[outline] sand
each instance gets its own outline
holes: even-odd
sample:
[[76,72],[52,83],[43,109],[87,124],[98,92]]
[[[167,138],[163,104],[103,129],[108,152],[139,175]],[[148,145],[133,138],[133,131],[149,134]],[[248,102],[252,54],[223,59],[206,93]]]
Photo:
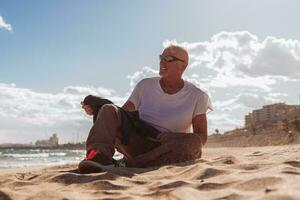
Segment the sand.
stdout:
[[76,167],[76,165],[69,165],[49,167],[42,167],[6,170],[0,172],[0,200],[19,199],[34,200],[59,199],[63,200],[72,199],[171,199],[185,199],[189,200],[198,199],[230,200],[247,199],[286,200],[295,199],[300,199],[300,145],[288,145],[286,146],[252,147],[242,148],[204,148],[203,158],[193,162],[189,162],[155,168],[142,169],[128,168],[113,168],[106,172],[84,175],[79,174],[72,172]]

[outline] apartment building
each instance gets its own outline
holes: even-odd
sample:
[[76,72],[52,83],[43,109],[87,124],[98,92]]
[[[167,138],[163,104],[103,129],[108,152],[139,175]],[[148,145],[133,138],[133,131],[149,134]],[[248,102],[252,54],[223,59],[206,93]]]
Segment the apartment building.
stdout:
[[59,140],[57,136],[57,134],[53,134],[48,140],[40,140],[36,141],[35,145],[41,147],[53,147],[58,146],[59,142]]
[[249,127],[254,125],[254,126],[262,124],[267,124],[274,123],[280,120],[282,120],[286,118],[300,116],[300,105],[288,105],[284,103],[275,103],[277,104],[266,105],[264,106],[260,109],[254,110],[250,113],[245,116],[245,127]]

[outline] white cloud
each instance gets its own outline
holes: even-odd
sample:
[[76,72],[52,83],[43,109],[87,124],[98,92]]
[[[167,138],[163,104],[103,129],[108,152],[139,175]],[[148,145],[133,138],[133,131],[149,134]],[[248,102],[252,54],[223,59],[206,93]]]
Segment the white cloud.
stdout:
[[[259,41],[257,36],[246,31],[241,31],[239,32],[222,32],[215,35],[208,41],[190,43],[186,42],[180,43],[187,48],[190,54],[190,66],[193,70],[206,69],[207,72],[214,75],[211,82],[212,87],[218,87],[239,86],[256,87],[267,90],[270,90],[270,86],[276,84],[278,77],[281,77],[291,81],[294,79],[300,79],[300,42],[297,40],[283,39],[285,38],[266,37],[263,41]],[[164,42],[164,46],[169,43],[179,43],[174,41],[168,41],[168,40]]]
[[132,90],[138,82],[143,79],[149,77],[158,76],[158,71],[149,67],[146,66],[144,67],[139,71],[137,71],[131,75],[128,75],[127,77],[130,81],[130,86]]
[[267,37],[261,44],[261,48],[257,51],[257,55],[253,59],[251,63],[248,68],[244,69],[244,72],[250,74],[254,76],[260,76],[266,74],[276,76],[283,76],[289,78],[293,78],[300,79],[300,42],[297,40],[292,40],[280,39],[272,37]]
[[239,94],[234,97],[233,105],[234,104],[241,104],[246,107],[251,109],[255,109],[264,105],[269,104],[281,102],[282,101],[278,99],[274,99],[268,96],[263,96],[253,93],[242,93],[244,94]]
[[277,97],[282,96],[286,97],[289,95],[286,93],[270,93],[269,96],[272,97]]
[[91,86],[86,87],[74,86],[68,86],[63,89],[64,92],[67,93],[77,95],[91,94],[96,95],[102,96],[104,97],[113,95],[115,92],[114,90],[110,89],[103,88],[101,87],[95,88]]
[[[273,37],[259,38],[255,35],[247,31],[240,31],[236,32],[221,32],[212,36],[210,40],[190,43],[191,42],[181,42],[166,40],[163,44],[164,47],[170,44],[178,44],[184,46],[189,52],[190,58],[189,67],[184,78],[208,92],[212,100],[214,107],[214,111],[209,116],[211,123],[212,129],[218,128],[221,129],[232,128],[243,125],[244,115],[253,109],[260,108],[262,105],[291,100],[291,97],[300,91],[299,83],[300,77],[300,41]],[[289,88],[295,88],[299,91],[292,90]],[[222,116],[223,121],[219,119]]]
[[[63,141],[69,141],[72,135],[79,130],[85,136],[88,134],[88,130],[91,123],[81,108],[80,103],[86,95],[91,94],[97,95],[111,100],[118,105],[122,105],[126,99],[117,95],[115,95],[113,90],[102,88],[70,86],[64,88],[62,92],[56,94],[48,93],[39,93],[29,89],[23,88],[19,88],[14,84],[0,84],[0,136],[1,142],[5,141],[9,141],[8,138],[14,136],[18,142],[24,141],[28,142],[38,138],[45,137],[43,133],[45,130],[59,133]],[[25,138],[25,135],[32,135],[28,138]]]
[[0,17],[0,29],[3,29],[8,31],[12,31],[12,27],[11,24],[6,23],[3,17],[1,15]]
[[243,124],[243,118],[234,117],[229,113],[223,112],[225,113],[221,113],[211,112],[213,113],[209,114],[208,121],[209,133],[213,133],[215,129],[219,129],[219,131],[224,132],[227,130],[233,129],[234,128],[238,128],[242,126]]
[[[257,36],[246,31],[239,32],[222,32],[213,36],[209,41],[203,41],[192,43],[185,42],[181,44],[187,48],[190,54],[190,66],[184,76],[185,79],[193,83],[208,93],[211,98],[215,110],[208,115],[210,133],[217,127],[221,132],[244,125],[244,115],[254,109],[259,108],[263,105],[276,102],[291,101],[293,97],[298,98],[300,78],[299,69],[300,48],[299,41],[272,37],[268,37],[260,41]],[[91,122],[80,108],[80,103],[86,95],[91,94],[98,95],[109,99],[121,106],[126,100],[130,92],[122,96],[114,90],[100,87],[84,86],[67,86],[58,94],[46,93],[40,93],[24,88],[19,88],[14,84],[0,84],[0,141],[16,140],[30,141],[34,138],[45,137],[45,131],[49,134],[57,131],[64,141],[68,141],[76,131],[87,135]],[[158,76],[158,70],[150,67],[143,68],[127,76],[132,91],[138,81],[144,78]],[[176,41],[165,41],[163,45],[165,46]]]

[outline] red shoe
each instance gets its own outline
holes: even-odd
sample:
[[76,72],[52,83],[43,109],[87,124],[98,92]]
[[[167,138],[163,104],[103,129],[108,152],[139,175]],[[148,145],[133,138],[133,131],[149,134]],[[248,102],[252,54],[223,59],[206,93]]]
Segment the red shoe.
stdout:
[[113,162],[104,155],[101,153],[99,153],[95,150],[93,149],[87,152],[87,154],[86,159],[82,160],[79,164],[78,167],[79,173],[85,174],[90,173],[95,173],[102,172],[114,166]]

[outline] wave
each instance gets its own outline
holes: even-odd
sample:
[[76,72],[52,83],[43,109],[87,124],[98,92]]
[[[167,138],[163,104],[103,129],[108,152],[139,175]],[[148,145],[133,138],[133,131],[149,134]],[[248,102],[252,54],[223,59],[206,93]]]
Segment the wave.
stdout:
[[49,154],[47,153],[38,153],[36,154],[3,154],[4,157],[20,158],[34,158],[45,157],[49,157]]
[[75,159],[73,160],[59,160],[53,161],[51,162],[47,161],[25,162],[14,162],[4,163],[0,162],[0,169],[18,168],[26,167],[37,166],[48,166],[61,165],[70,164],[74,164],[78,163],[80,159]]
[[[12,168],[27,167],[41,165],[60,165],[80,162],[81,160],[85,158],[85,150],[70,150],[62,149],[64,150],[58,149],[55,150],[51,149],[16,149],[18,150],[10,149],[2,149],[0,152],[0,168]],[[123,155],[116,151],[116,153],[114,156],[115,159],[122,159]]]
[[20,158],[39,158],[56,157],[64,157],[68,154],[63,152],[62,152],[59,152],[55,153],[41,153],[29,154],[31,153],[23,154],[2,154],[2,157]]

